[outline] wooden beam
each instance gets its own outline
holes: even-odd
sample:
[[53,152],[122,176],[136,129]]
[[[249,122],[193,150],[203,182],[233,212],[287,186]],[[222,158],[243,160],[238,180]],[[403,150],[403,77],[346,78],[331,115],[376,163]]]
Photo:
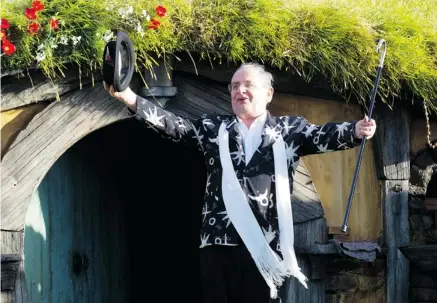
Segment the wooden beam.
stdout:
[[379,103],[375,107],[375,111],[374,118],[377,124],[377,128],[374,140],[374,146],[375,160],[377,172],[377,176],[379,180],[408,180],[410,177],[410,137],[411,119],[408,110],[401,108],[390,110],[387,105]]
[[386,278],[387,284],[387,303],[407,303],[409,290],[409,260],[404,256],[400,250],[401,247],[408,245],[409,241],[408,204],[408,180],[388,180],[383,182],[382,191],[383,191],[384,243],[387,248],[387,273]]
[[381,184],[382,198],[384,243],[383,248],[387,250],[387,266],[386,283],[387,303],[399,303],[408,302],[409,286],[409,262],[399,249],[409,244],[409,232],[408,199],[410,172],[410,132],[411,116],[407,109],[397,107],[392,110],[384,103],[376,102],[374,118],[377,124],[377,128],[374,140],[374,150],[377,178],[383,180]]
[[16,75],[3,77],[1,91],[2,96],[1,101],[1,105],[2,111],[11,109],[42,101],[52,101],[67,93],[81,88],[89,84],[95,84],[100,85],[103,78],[100,72],[97,71],[91,74],[83,73],[81,74],[76,66],[69,66],[64,72],[64,77],[52,81],[45,76],[40,69],[28,74],[22,74],[20,73]]

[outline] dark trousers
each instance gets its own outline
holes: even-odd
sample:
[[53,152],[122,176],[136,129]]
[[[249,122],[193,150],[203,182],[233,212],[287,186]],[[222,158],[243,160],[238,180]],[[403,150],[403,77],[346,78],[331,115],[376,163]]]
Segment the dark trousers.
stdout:
[[260,303],[281,302],[280,299],[270,300],[270,290],[265,281],[259,272],[250,254],[244,245],[241,244],[237,246],[208,246],[200,249],[200,274],[201,296],[201,303]]

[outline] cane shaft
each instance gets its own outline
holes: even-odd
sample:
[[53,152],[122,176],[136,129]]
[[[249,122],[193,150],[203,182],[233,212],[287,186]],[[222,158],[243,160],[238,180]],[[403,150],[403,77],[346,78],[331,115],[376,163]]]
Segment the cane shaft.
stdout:
[[[344,221],[341,230],[344,234],[347,230],[347,226],[351,208],[353,198],[355,190],[359,172],[360,168],[365,145],[367,138],[363,136],[360,149],[356,166],[352,184],[348,200],[347,205]],[[372,91],[371,101],[369,109],[368,118],[370,122],[372,116],[378,85],[382,68],[381,63],[378,67],[377,75],[374,83],[374,87]]]

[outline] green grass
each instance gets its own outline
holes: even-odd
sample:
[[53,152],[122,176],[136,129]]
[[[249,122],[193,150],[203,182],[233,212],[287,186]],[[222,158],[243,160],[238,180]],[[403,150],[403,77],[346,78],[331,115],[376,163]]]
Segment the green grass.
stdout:
[[[137,69],[150,68],[156,56],[166,58],[185,52],[198,55],[204,60],[240,63],[255,60],[279,69],[290,70],[309,80],[316,75],[323,75],[332,88],[347,100],[352,96],[363,102],[368,101],[380,55],[376,51],[377,41],[382,38],[387,41],[387,54],[378,92],[385,102],[394,102],[405,89],[412,92],[416,98],[425,101],[430,109],[437,111],[437,2],[433,0],[304,0],[288,1],[254,0],[173,0],[156,2],[151,0],[71,1],[50,0],[45,2],[46,8],[38,15],[42,30],[35,36],[30,36],[26,30],[27,21],[24,15],[24,8],[32,6],[30,1],[19,1],[7,2],[2,0],[2,18],[7,18],[12,25],[10,40],[17,45],[17,52],[11,56],[3,55],[1,65],[3,72],[39,66],[50,79],[62,76],[65,63],[75,62],[84,70],[100,69],[105,42],[101,38],[101,34],[108,30],[124,30],[129,34],[135,46],[138,60]],[[163,23],[158,30],[147,30],[147,21],[142,18],[141,13],[144,8],[153,18],[157,4],[167,7],[167,16],[158,19]],[[81,36],[81,41],[75,46],[58,44],[62,37]],[[55,15],[65,23],[55,32],[47,25],[50,17]],[[126,22],[116,11],[131,4],[134,12]],[[36,62],[37,47],[42,44],[47,58]],[[143,37],[136,30],[137,21],[145,28]],[[56,49],[51,48],[49,41],[59,45]]]

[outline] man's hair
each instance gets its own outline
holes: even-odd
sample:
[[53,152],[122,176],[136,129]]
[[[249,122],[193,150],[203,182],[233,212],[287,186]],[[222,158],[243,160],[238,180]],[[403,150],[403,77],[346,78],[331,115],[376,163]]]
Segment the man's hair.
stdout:
[[263,81],[267,87],[272,87],[273,85],[273,80],[274,82],[273,75],[269,72],[268,72],[264,66],[258,63],[254,62],[248,62],[250,63],[245,63],[240,66],[237,70],[236,72],[243,69],[251,69],[255,71],[260,75],[263,80]]

